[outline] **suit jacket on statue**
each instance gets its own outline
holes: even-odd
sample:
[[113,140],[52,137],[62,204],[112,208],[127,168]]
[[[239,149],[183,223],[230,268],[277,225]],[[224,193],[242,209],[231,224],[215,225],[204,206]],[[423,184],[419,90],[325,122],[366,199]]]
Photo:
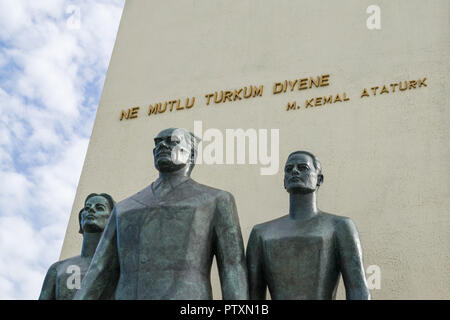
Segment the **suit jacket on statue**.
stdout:
[[118,203],[112,213],[76,299],[102,299],[115,290],[115,299],[212,299],[210,272],[214,254],[217,260],[224,299],[248,299],[248,286],[243,244],[235,202],[233,197],[230,193],[199,184],[186,176],[170,181],[163,181],[159,179],[151,185],[134,195]]

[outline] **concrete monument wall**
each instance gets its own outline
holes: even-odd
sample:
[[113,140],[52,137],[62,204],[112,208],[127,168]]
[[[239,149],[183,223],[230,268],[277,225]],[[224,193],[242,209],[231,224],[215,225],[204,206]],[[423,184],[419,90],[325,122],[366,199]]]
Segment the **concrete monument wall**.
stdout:
[[[289,152],[302,149],[313,152],[322,161],[324,182],[319,191],[319,208],[325,211],[351,217],[359,230],[366,269],[373,264],[381,269],[381,287],[370,291],[374,299],[429,299],[450,298],[450,259],[449,128],[450,112],[448,103],[449,2],[445,0],[379,0],[381,29],[369,30],[367,20],[372,14],[365,11],[374,1],[360,0],[348,1],[265,1],[253,0],[231,1],[185,0],[147,1],[127,0],[125,7],[61,253],[61,260],[80,252],[82,238],[78,231],[78,213],[86,196],[92,192],[107,192],[119,201],[149,185],[158,176],[153,164],[153,136],[166,127],[183,127],[194,131],[194,121],[201,121],[203,134],[212,128],[220,129],[226,143],[226,129],[252,129],[259,134],[267,128],[269,148],[279,142],[279,170],[274,175],[261,175],[262,164],[227,164],[197,164],[191,176],[198,182],[229,191],[235,195],[245,244],[253,225],[288,214],[288,195],[283,186],[283,167]],[[221,298],[215,265],[212,274],[215,298]],[[271,129],[279,129],[279,141],[270,138]],[[187,99],[196,99],[192,107],[185,106]],[[253,96],[243,98],[245,86],[247,97],[252,87]],[[203,146],[212,145],[205,136]]]

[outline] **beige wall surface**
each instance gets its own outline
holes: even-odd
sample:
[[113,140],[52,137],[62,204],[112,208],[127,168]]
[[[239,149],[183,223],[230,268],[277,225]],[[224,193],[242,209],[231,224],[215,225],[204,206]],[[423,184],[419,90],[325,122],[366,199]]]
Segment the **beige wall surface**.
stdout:
[[[304,149],[315,153],[322,163],[325,180],[319,191],[319,206],[322,210],[352,218],[358,228],[363,248],[365,267],[376,264],[381,270],[381,288],[370,291],[374,299],[450,299],[450,254],[449,133],[450,115],[448,99],[449,89],[449,2],[445,0],[379,0],[375,3],[381,8],[381,30],[368,30],[366,21],[370,15],[366,11],[372,0],[336,1],[242,0],[238,1],[176,0],[154,1],[127,0],[73,207],[60,259],[79,254],[82,239],[78,232],[78,212],[90,192],[107,192],[119,201],[149,185],[157,176],[152,154],[153,138],[160,130],[169,127],[184,127],[193,131],[195,120],[201,120],[204,132],[208,128],[227,129],[279,129],[279,169],[276,175],[260,175],[261,165],[197,165],[192,176],[198,182],[229,191],[235,195],[245,244],[253,225],[287,214],[289,197],[283,187],[283,165],[290,152]],[[264,85],[263,96],[230,102],[206,105],[205,95],[214,91],[238,89],[250,85]],[[273,83],[328,74],[330,86],[273,94]],[[196,96],[194,107],[150,116],[145,114],[150,103]],[[345,92],[350,101],[305,108],[305,100]],[[426,78],[426,86],[392,92],[391,83]],[[120,110],[140,106],[138,118],[120,121]],[[221,298],[215,267],[212,274],[215,298]],[[287,103],[295,101],[300,105],[300,109],[287,111]],[[368,89],[370,97],[360,97],[364,88]],[[389,93],[379,94],[383,85],[387,86]],[[379,86],[376,97],[369,88]]]

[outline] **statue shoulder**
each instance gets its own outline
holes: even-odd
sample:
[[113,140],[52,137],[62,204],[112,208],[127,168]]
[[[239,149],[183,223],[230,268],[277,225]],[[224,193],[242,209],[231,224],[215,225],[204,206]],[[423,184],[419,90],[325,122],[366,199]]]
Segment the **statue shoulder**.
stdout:
[[352,234],[357,234],[357,230],[355,225],[352,219],[348,217],[335,215],[334,214],[322,213],[323,217],[329,221],[329,223],[333,225],[335,231],[337,236]]
[[325,212],[321,212],[320,215],[322,220],[332,224],[337,227],[339,225],[343,223],[345,224],[346,223],[351,222],[351,219],[349,217],[343,216],[338,215]]
[[233,194],[227,191],[216,188],[202,184],[199,183],[193,180],[191,180],[191,186],[197,191],[202,194],[210,196],[218,200],[229,202],[234,202],[235,200]]
[[55,274],[55,276],[58,272],[59,266],[61,265],[62,261],[59,261],[55,262],[49,267],[47,271],[47,275],[51,274]]
[[220,200],[232,203],[233,202],[235,202],[235,199],[232,193],[229,192],[224,190],[220,190],[216,189],[216,193],[215,194],[217,199]]
[[289,221],[287,221],[289,216],[287,215],[286,215],[281,217],[274,219],[258,224],[253,227],[251,232],[255,234],[255,235],[262,236],[271,232],[279,230],[280,225],[287,223]]
[[141,208],[145,206],[144,199],[149,197],[152,196],[151,189],[150,190],[148,186],[142,190],[122,200],[117,203],[116,204],[114,209],[117,215],[128,211],[137,209]]
[[70,257],[60,261],[58,261],[54,263],[49,267],[48,272],[49,273],[50,273],[54,272],[55,274],[63,272],[66,272],[67,267],[71,265],[77,265],[79,264],[81,260],[81,256],[79,254],[78,256]]

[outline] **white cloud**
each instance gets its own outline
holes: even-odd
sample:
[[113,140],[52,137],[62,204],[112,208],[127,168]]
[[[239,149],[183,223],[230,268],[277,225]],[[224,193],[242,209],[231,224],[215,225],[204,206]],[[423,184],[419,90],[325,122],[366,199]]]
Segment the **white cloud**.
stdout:
[[[0,251],[5,257],[0,265],[0,278],[7,287],[6,288],[0,287],[0,298],[5,299],[21,299],[36,298],[29,294],[39,292],[39,288],[42,284],[42,275],[45,271],[44,261],[53,258],[48,254],[53,250],[58,249],[53,239],[35,229],[31,223],[19,216],[17,217],[0,217],[0,223],[2,227],[0,233]],[[14,287],[11,291],[11,283]]]
[[[24,0],[0,0],[0,114],[0,255],[2,259],[0,266],[0,299],[37,299],[47,268],[58,259],[95,115],[95,111],[114,42],[124,0],[52,0],[46,1]],[[73,4],[81,9],[80,29],[68,29],[66,8]]]

